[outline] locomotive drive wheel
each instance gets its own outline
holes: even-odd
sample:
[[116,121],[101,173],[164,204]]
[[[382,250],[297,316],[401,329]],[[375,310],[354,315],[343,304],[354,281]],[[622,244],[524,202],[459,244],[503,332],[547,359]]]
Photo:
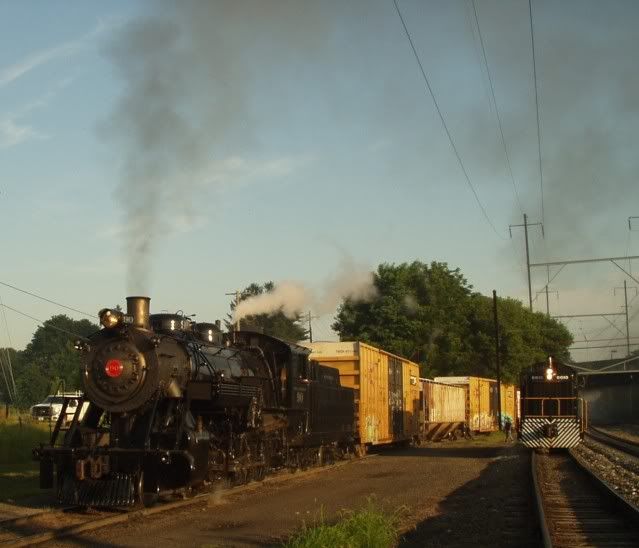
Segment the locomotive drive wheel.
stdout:
[[137,482],[136,487],[138,500],[142,503],[143,506],[149,508],[153,506],[158,502],[159,498],[159,493],[157,489],[153,492],[146,492],[144,489],[144,473],[140,472]]

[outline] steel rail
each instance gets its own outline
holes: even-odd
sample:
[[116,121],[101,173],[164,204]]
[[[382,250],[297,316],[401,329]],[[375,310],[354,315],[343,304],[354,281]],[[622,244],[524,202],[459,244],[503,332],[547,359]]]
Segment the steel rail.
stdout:
[[[565,459],[565,455],[569,455],[569,460],[563,460],[570,465],[564,471],[569,478],[572,474],[571,469],[584,475],[584,495],[565,492],[560,483],[542,484],[542,477],[538,477],[542,466],[541,457],[534,453],[532,457],[532,474],[541,532],[544,546],[548,548],[553,546],[571,544],[578,545],[583,542],[599,546],[634,546],[639,536],[639,508],[619,495],[614,488],[587,466],[572,449],[566,453],[549,455],[548,458]],[[577,481],[573,474],[571,485]],[[615,508],[618,512],[611,512],[611,508]]]
[[546,515],[543,503],[543,498],[537,474],[538,465],[537,461],[538,457],[536,451],[533,451],[531,461],[531,470],[533,481],[534,490],[536,505],[540,527],[542,535],[542,539],[544,548],[553,548],[549,527],[549,521]]
[[634,444],[629,441],[609,433],[602,431],[596,427],[590,426],[586,433],[587,436],[594,440],[609,446],[636,457],[639,457],[639,444]]
[[[87,520],[80,523],[64,526],[56,529],[23,536],[17,536],[11,539],[0,540],[0,546],[10,546],[14,548],[38,545],[79,533],[97,530],[112,525],[124,523],[135,518],[148,517],[153,515],[202,503],[210,503],[210,499],[217,499],[220,495],[220,491],[211,492],[207,491],[187,499],[165,503],[161,503],[154,507],[129,510],[122,510],[116,515],[111,515],[97,519],[95,514],[88,515]],[[311,475],[375,457],[377,455],[373,454],[358,458],[340,461],[330,465],[318,466],[293,474],[288,470],[282,470],[271,475],[260,481],[253,481],[247,484],[225,488],[221,494],[235,494],[254,489],[258,489],[261,485],[286,482],[290,479]],[[6,527],[23,521],[25,522],[50,515],[61,514],[78,507],[71,507],[62,510],[44,511],[0,521],[0,535],[4,530],[11,534],[16,534]]]
[[573,449],[569,449],[568,453],[579,468],[588,474],[593,483],[602,494],[616,505],[616,507],[633,521],[639,532],[639,507],[627,500],[617,492],[617,490],[592,469],[577,455]]

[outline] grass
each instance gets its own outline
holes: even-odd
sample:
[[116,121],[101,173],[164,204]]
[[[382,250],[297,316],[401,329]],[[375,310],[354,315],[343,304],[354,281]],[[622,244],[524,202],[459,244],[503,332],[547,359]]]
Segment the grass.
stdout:
[[[488,433],[483,433],[475,434],[473,438],[473,443],[482,444],[488,444],[492,445],[497,444],[505,444],[505,432],[495,431]],[[514,431],[513,433],[513,438],[515,438]]]
[[392,515],[388,515],[380,509],[369,499],[367,506],[359,511],[342,513],[340,520],[334,524],[325,524],[323,514],[312,526],[304,525],[301,530],[284,544],[283,548],[389,548],[395,546],[398,540],[399,511]]
[[2,412],[2,420],[0,420],[0,501],[13,500],[40,493],[38,478],[39,470],[39,464],[32,459],[32,449],[42,442],[49,442],[49,423],[32,421],[28,415],[11,415],[7,420]]

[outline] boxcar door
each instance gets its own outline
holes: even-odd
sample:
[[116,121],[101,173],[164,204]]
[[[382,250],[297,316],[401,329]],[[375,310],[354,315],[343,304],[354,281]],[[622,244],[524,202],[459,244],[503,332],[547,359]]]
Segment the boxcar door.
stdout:
[[393,357],[389,357],[388,368],[389,380],[388,384],[389,388],[389,424],[391,427],[392,438],[397,438],[401,437],[403,433],[403,386],[402,363],[399,359]]

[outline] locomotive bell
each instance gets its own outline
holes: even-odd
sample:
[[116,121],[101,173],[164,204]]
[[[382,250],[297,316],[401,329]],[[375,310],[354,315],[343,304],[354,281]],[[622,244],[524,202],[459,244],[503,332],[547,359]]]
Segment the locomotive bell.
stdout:
[[126,298],[127,304],[127,315],[133,318],[132,326],[148,330],[150,329],[149,315],[150,305],[150,298],[142,296],[131,296]]

